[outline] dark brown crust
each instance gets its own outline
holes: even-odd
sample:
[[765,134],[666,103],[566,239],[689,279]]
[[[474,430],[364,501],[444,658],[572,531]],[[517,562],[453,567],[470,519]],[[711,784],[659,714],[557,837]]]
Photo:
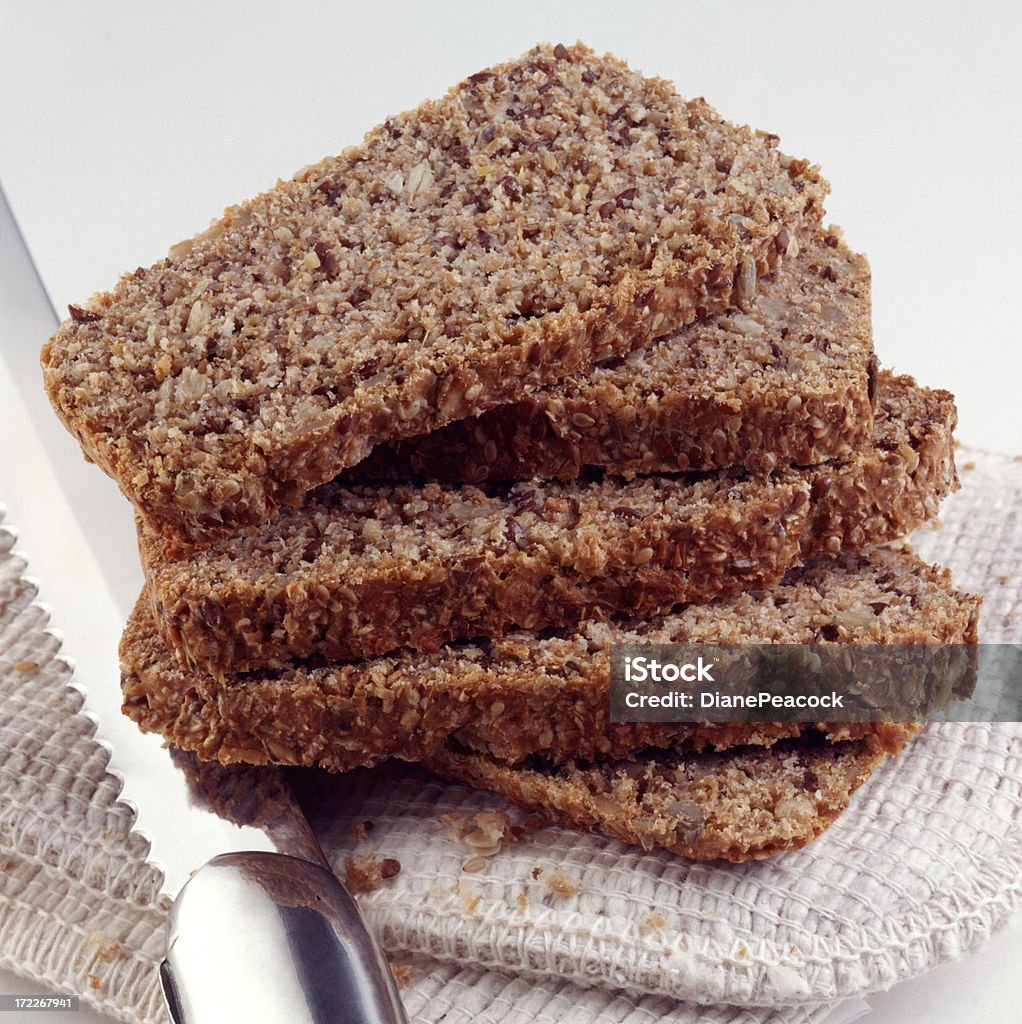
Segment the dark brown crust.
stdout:
[[[200,540],[271,518],[280,505],[298,505],[307,491],[361,460],[381,441],[413,436],[524,396],[529,390],[645,344],[682,324],[751,299],[757,278],[777,266],[803,225],[818,223],[825,189],[816,168],[777,153],[776,138],[729,125],[701,100],[684,103],[665,82],[643,77],[578,45],[561,56],[543,46],[374,129],[359,148],[311,167],[240,208],[148,270],[139,269],[64,323],[42,352],[45,384],[56,411],[92,458],[166,534]],[[511,190],[491,174],[506,164],[514,172]],[[582,81],[583,69],[596,70],[598,85]],[[602,215],[609,193],[614,216]],[[293,381],[282,367],[302,370]]]
[[758,302],[746,312],[732,311],[685,327],[623,358],[539,390],[523,400],[447,426],[426,435],[376,448],[368,459],[343,474],[348,481],[416,479],[476,483],[488,480],[573,479],[594,466],[622,476],[681,471],[708,471],[740,465],[758,473],[789,465],[812,465],[846,455],[868,444],[872,427],[871,367],[873,358],[869,269],[864,257],[848,251],[833,229],[804,238],[800,253],[760,285]]
[[687,754],[659,751],[624,762],[537,768],[510,767],[483,756],[447,748],[427,761],[425,766],[439,775],[491,791],[554,822],[603,835],[650,850],[659,848],[696,861],[721,859],[738,863],[800,849],[821,834],[847,808],[851,795],[867,778],[885,756],[864,742],[823,743],[805,738],[785,741],[769,748],[741,748],[720,754]]
[[[314,655],[330,660],[370,657],[403,647],[429,651],[465,636],[497,636],[512,628],[568,627],[584,619],[624,611],[639,618],[662,613],[680,602],[702,601],[773,583],[812,551],[857,550],[897,538],[935,514],[940,500],[956,485],[952,443],[955,410],[950,394],[918,388],[910,378],[883,375],[873,444],[851,457],[802,472],[790,470],[762,480],[720,476],[694,483],[678,478],[516,486],[508,496],[490,497],[473,487],[322,488],[301,510],[286,510],[272,526],[255,528],[206,550],[168,554],[159,539],[142,529],[139,546],[160,634],[184,665],[220,676],[290,663]],[[366,519],[375,518],[372,546],[365,546]]]
[[[624,757],[645,746],[697,747],[769,742],[799,732],[793,725],[694,727],[651,723],[610,724],[607,650],[611,644],[631,641],[818,642],[827,634],[842,642],[975,642],[979,599],[953,591],[948,572],[924,565],[910,552],[878,550],[866,555],[817,556],[773,589],[687,607],[664,618],[639,623],[587,622],[577,631],[545,638],[518,632],[484,643],[451,645],[433,654],[402,653],[361,662],[295,665],[278,672],[238,676],[225,683],[182,669],[158,638],[146,598],[140,598],[123,637],[121,651],[125,712],[147,731],[153,731],[208,760],[317,765],[336,771],[377,763],[390,755],[420,761],[453,739],[466,748],[512,764],[536,753],[548,759]],[[867,738],[878,750],[895,750],[913,730],[908,726],[822,727],[835,739]]]

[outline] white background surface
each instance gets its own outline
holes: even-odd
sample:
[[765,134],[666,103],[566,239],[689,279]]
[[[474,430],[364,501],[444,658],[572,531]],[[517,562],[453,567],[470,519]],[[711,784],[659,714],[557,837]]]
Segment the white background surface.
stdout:
[[[1020,18],[1019,6],[1007,4],[616,3],[459,3],[288,5],[260,3],[22,3],[0,0],[0,178],[58,309],[111,285],[121,271],[159,259],[172,243],[201,229],[227,205],[358,139],[367,128],[474,71],[520,52],[539,39],[583,41],[675,81],[685,95],[703,94],[728,117],[780,133],[786,151],[818,160],[834,187],[829,214],[873,263],[877,347],[884,362],[957,393],[963,440],[989,448],[1022,452],[1022,426],[1016,394],[1022,374],[1022,330],[1018,314],[1018,240],[1022,236]],[[870,1022],[1015,1020],[1022,990],[1018,969],[1022,933],[1017,926],[980,954],[875,999]],[[0,310],[0,372],[23,393],[30,411],[21,429],[44,432],[48,448],[74,446],[48,418],[34,370],[40,334],[11,308]],[[134,592],[138,573],[130,540],[110,540],[100,555],[122,613]],[[85,519],[112,516],[118,527],[107,538],[130,538],[127,511],[98,472],[75,463],[94,483]],[[87,595],[64,611],[65,630],[86,635]],[[25,991],[25,983],[0,973],[0,991]],[[39,524],[21,523],[28,550]]]
[[1022,5],[1012,2],[745,2],[500,0],[447,2],[299,3],[177,1],[172,4],[0,0],[0,177],[59,310],[111,285],[120,273],[163,257],[169,245],[202,229],[228,205],[353,142],[387,115],[439,94],[461,77],[526,49],[538,40],[583,40],[598,50],[610,49],[643,71],[673,79],[683,95],[705,95],[725,116],[780,133],[784,150],[819,161],[833,186],[829,215],[873,262],[877,348],[883,361],[958,394],[962,440],[986,448],[1022,452],[1017,390],[1022,374],[1022,327],[1017,308],[1022,211],[1020,126]]

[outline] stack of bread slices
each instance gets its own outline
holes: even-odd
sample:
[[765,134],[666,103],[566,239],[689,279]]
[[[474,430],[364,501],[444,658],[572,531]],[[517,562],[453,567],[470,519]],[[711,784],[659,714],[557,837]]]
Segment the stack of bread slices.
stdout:
[[823,221],[826,186],[814,165],[782,154],[776,136],[727,123],[708,106],[582,47],[540,46],[371,131],[361,145],[302,171],[79,307],[43,350],[46,389],[67,427],[135,505],[146,586],[122,638],[124,709],[141,726],[206,759],[321,766],[337,772],[398,757],[495,791],[552,819],[694,858],[754,859],[805,845],[846,808],[852,790],[915,732],[907,725],[611,723],[608,651],[618,642],[975,642],[978,599],[953,591],[948,574],[891,543],[927,520],[955,485],[952,396],[878,369],[872,346],[869,268]]

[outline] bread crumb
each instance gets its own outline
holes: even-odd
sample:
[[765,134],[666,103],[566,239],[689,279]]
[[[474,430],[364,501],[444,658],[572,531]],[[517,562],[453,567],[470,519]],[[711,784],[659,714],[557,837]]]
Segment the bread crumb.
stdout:
[[523,910],[527,909],[529,902],[525,893],[519,893],[516,898],[516,902],[519,909]]
[[15,663],[14,666],[15,670],[24,674],[33,674],[38,671],[39,667],[38,662],[30,660],[22,660]]
[[976,465],[974,461],[969,461],[962,466],[962,472],[971,472],[976,469]]
[[371,853],[348,858],[345,862],[345,886],[351,894],[372,892],[380,888],[383,881],[395,877],[401,870],[400,862],[392,858],[377,859]]
[[108,963],[117,959],[123,959],[126,955],[119,941],[111,938],[102,932],[96,931],[89,936],[89,944],[95,947],[97,951],[97,957],[101,962]]
[[353,832],[356,844],[359,845],[364,842],[374,827],[374,822],[367,820],[355,825]]
[[648,916],[645,923],[647,928],[654,930],[659,930],[664,928],[667,922],[667,917],[662,911],[655,911]]
[[492,856],[500,850],[505,840],[516,841],[518,837],[515,830],[511,826],[509,816],[503,812],[484,811],[474,815],[472,821],[476,827],[470,831],[464,831],[459,838],[471,849],[473,856],[464,867],[466,871],[480,871],[484,865],[469,867],[469,864],[475,865],[478,860]]
[[469,824],[461,815],[449,814],[442,816],[439,821],[437,827],[448,827],[450,837],[462,841],[471,851],[472,855],[463,865],[462,870],[468,873],[477,873],[485,869],[487,858],[499,852],[505,841],[517,842],[522,830],[511,825],[509,816],[501,811],[483,811],[475,814]]
[[549,876],[546,882],[547,889],[552,895],[564,897],[576,895],[581,891],[578,883],[573,879],[562,869],[558,868]]
[[445,828],[448,830],[448,837],[454,839],[461,839],[467,829],[466,821],[462,815],[455,813],[446,813],[440,817],[433,827],[438,830]]
[[484,811],[473,815],[473,821],[477,828],[489,838],[500,839],[506,835],[510,826],[510,818],[506,813],[499,811]]
[[414,970],[410,965],[396,964],[391,964],[391,971],[399,990],[405,989],[411,982],[415,974]]
[[538,867],[534,867],[531,872],[533,880],[538,880],[542,874],[542,868]]
[[97,990],[101,988],[101,983],[99,979],[95,975],[91,974],[87,974],[87,978],[90,988]]
[[1007,574],[997,576],[997,583],[1002,586],[1006,585],[1011,577]]
[[482,893],[475,893],[467,887],[463,887],[460,882],[452,886],[452,891],[456,893],[461,899],[465,913],[470,915],[474,914],[482,898]]

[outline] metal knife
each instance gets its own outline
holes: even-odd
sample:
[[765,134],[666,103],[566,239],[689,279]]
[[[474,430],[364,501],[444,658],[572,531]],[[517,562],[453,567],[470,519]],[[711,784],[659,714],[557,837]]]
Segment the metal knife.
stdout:
[[351,898],[334,875],[281,773],[276,769],[206,764],[164,747],[160,737],[142,734],[121,712],[117,641],[137,580],[130,512],[116,490],[85,464],[73,440],[64,435],[43,393],[37,358],[40,343],[55,329],[58,321],[0,189],[0,436],[16,442],[13,455],[0,462],[0,489],[30,559],[30,569],[65,632],[65,647],[77,661],[71,684],[85,696],[85,710],[97,724],[97,739],[110,751],[110,771],[122,779],[122,798],[136,810],[137,830],[150,840],[150,861],[164,873],[163,892],[173,899],[161,978],[171,1015],[177,1024],[210,1024],[239,1019],[256,1024],[404,1024],[406,1019],[387,962]]

